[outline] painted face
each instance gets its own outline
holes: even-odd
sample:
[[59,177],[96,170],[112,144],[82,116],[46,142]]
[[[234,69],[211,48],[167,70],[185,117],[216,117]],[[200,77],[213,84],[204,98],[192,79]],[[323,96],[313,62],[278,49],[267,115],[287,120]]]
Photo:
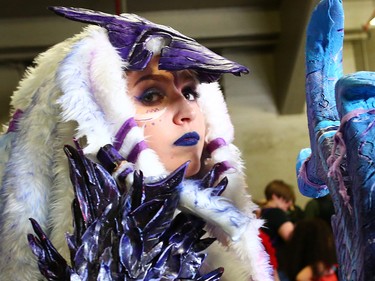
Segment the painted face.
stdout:
[[191,176],[195,174],[199,171],[201,163],[201,157],[204,145],[205,133],[205,122],[204,117],[197,102],[198,96],[196,89],[198,82],[194,75],[189,71],[185,70],[183,71],[171,72],[158,69],[158,57],[154,57],[149,64],[147,68],[142,71],[133,71],[127,73],[128,88],[129,94],[134,100],[136,107],[136,114],[135,119],[138,125],[144,128],[144,133],[146,141],[150,148],[155,151],[168,171],[172,171],[187,161],[191,161],[187,171],[187,176]]

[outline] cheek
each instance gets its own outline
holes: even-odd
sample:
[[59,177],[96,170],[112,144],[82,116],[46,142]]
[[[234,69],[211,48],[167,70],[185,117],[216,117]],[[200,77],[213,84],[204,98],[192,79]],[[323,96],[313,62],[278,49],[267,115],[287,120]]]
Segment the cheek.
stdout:
[[151,149],[157,150],[157,149],[159,145],[164,143],[164,136],[163,131],[165,131],[166,126],[163,118],[160,118],[145,122],[137,122],[138,126],[143,128],[146,142]]
[[206,133],[206,127],[205,118],[202,112],[200,110],[199,113],[197,116],[196,121],[197,119],[196,130],[203,136],[201,137],[205,137]]
[[[137,122],[138,126],[143,128],[144,130],[144,134],[146,138],[153,138],[155,134],[160,128],[161,124],[163,123],[162,119],[155,119],[155,120],[144,122]],[[160,135],[160,130],[159,133]]]
[[137,109],[137,113],[135,116],[135,120],[138,122],[148,122],[160,120],[167,109],[165,108],[161,108],[157,107],[159,108],[146,108]]

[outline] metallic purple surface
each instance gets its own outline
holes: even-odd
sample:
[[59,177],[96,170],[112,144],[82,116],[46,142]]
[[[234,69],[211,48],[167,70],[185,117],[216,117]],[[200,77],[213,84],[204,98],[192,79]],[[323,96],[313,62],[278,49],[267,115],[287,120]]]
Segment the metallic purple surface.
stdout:
[[119,16],[85,9],[66,7],[56,7],[48,7],[57,14],[73,20],[91,24],[99,25],[107,30],[109,39],[111,43],[118,51],[123,60],[128,62],[127,70],[141,70],[145,68],[152,57],[152,52],[146,48],[146,44],[151,38],[160,37],[166,41],[166,46],[162,49],[159,64],[159,69],[173,71],[177,70],[190,69],[197,71],[198,75],[198,79],[202,82],[210,82],[217,81],[223,73],[231,73],[238,76],[241,74],[247,74],[249,71],[246,67],[225,58],[215,53],[203,46],[193,39],[188,37],[169,27],[153,23],[145,19],[133,14],[123,14]]
[[[205,233],[203,229],[206,223],[200,218],[182,212],[175,216],[179,200],[179,192],[188,164],[187,162],[164,179],[147,184],[141,172],[135,172],[132,186],[123,192],[118,187],[114,178],[99,164],[93,162],[84,156],[81,150],[66,145],[65,152],[68,157],[71,171],[71,178],[75,193],[73,204],[74,224],[74,233],[67,235],[67,242],[71,252],[71,265],[69,265],[59,253],[36,221],[31,219],[35,235],[28,234],[29,244],[38,261],[40,272],[49,280],[162,280],[181,280],[218,281],[223,273],[223,268],[218,268],[204,275],[198,272],[207,255],[203,251],[214,242],[216,238],[202,238]],[[117,163],[123,160],[110,144],[102,149],[101,158],[106,162],[106,166],[113,170],[113,166],[107,163]],[[203,189],[212,184],[218,170],[214,167],[199,184]],[[216,186],[211,188],[213,196],[221,194],[226,186],[228,180],[224,179]]]

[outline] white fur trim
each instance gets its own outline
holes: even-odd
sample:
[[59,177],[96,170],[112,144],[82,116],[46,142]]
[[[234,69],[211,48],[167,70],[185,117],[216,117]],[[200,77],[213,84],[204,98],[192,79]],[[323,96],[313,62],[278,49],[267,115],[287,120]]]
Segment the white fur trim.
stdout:
[[[224,267],[224,273],[221,279],[223,281],[230,281],[234,280],[239,281],[273,281],[272,272],[272,268],[269,263],[269,258],[265,251],[258,235],[259,222],[254,221],[254,224],[250,224],[240,239],[241,242],[233,242],[228,246],[224,246],[217,242],[210,246],[207,258],[204,262],[208,264],[209,269],[220,267]],[[253,259],[248,259],[250,254]]]
[[146,49],[150,51],[155,56],[160,54],[163,47],[164,48],[167,44],[167,40],[165,37],[159,36],[151,36],[146,43]]
[[201,109],[205,116],[207,126],[207,130],[206,141],[209,142],[214,139],[220,137],[224,139],[227,143],[231,143],[234,138],[234,129],[230,119],[224,97],[217,82],[208,84],[206,83],[200,84],[197,90],[200,94],[200,98],[198,101]]
[[150,149],[145,149],[147,150],[142,151],[139,156],[135,166],[137,170],[141,170],[146,177],[150,176],[154,176],[158,177],[159,176],[167,174],[166,170],[163,165],[159,160],[158,156],[157,155],[154,151]]
[[56,104],[56,98],[60,93],[47,73],[40,89],[30,89],[34,94],[18,123],[19,129],[15,132],[10,151],[10,156],[5,168],[1,191],[2,203],[0,230],[2,239],[0,241],[0,274],[1,280],[37,280],[40,274],[35,263],[35,259],[27,244],[26,234],[32,232],[29,217],[35,218],[43,228],[47,230],[50,199],[55,175],[52,170],[56,149],[53,144],[60,140],[55,129],[59,118],[58,106],[45,106]]
[[[96,96],[91,93],[97,91],[98,83],[93,83],[95,71],[92,64],[96,57],[101,55],[101,51],[107,51],[105,44],[100,43],[103,39],[103,31],[99,31],[79,41],[73,45],[68,56],[65,57],[57,71],[57,80],[61,89],[63,94],[58,101],[62,109],[62,116],[64,121],[77,121],[78,127],[75,137],[80,138],[86,136],[88,145],[83,149],[87,153],[95,153],[100,147],[112,142],[113,138],[113,132],[111,135],[111,123],[106,120],[104,111],[97,102],[96,97],[103,99],[99,92]],[[106,73],[107,69],[102,69],[102,73]],[[104,48],[104,50],[99,50],[98,46]],[[111,52],[108,55],[110,61]],[[99,89],[105,89],[105,85]],[[113,76],[114,80],[116,80],[116,75]],[[119,87],[114,87],[117,91]],[[104,102],[104,106],[108,105]]]
[[206,139],[207,143],[217,138],[221,138],[225,140],[227,144],[213,151],[211,156],[210,165],[221,162],[226,161],[234,168],[223,173],[220,178],[228,177],[228,185],[223,195],[231,200],[242,211],[248,215],[252,222],[245,233],[238,242],[230,242],[227,236],[223,233],[221,229],[212,226],[208,228],[210,234],[218,238],[220,243],[215,244],[208,249],[209,254],[208,262],[215,267],[224,266],[225,270],[223,280],[229,280],[244,281],[253,280],[257,281],[272,280],[272,270],[269,262],[269,258],[264,249],[259,237],[259,229],[262,225],[263,221],[256,218],[253,212],[257,207],[252,201],[250,196],[247,192],[247,187],[243,170],[244,169],[241,154],[237,147],[232,143],[234,139],[234,131],[224,98],[218,83],[213,83],[209,84],[202,84],[198,89],[200,96],[199,102],[201,109],[205,116],[207,131]]

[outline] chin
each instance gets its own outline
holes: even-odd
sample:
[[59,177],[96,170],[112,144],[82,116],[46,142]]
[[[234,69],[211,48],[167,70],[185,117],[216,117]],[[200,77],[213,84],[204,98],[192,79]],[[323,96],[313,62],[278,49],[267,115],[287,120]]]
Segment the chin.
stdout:
[[[169,158],[169,162],[167,159],[161,159],[163,163],[168,163],[164,165],[166,166],[164,167],[168,170],[166,171],[172,172],[174,171],[182,165],[187,162],[190,161],[185,176],[186,178],[191,177],[199,173],[201,166],[200,158],[195,155],[186,157],[186,155],[183,156],[185,157],[176,157],[172,162]],[[163,161],[163,160],[167,160],[165,161]]]
[[186,172],[186,177],[190,177],[195,175],[199,172],[200,168],[200,163],[197,163],[191,162],[188,167],[187,171]]

